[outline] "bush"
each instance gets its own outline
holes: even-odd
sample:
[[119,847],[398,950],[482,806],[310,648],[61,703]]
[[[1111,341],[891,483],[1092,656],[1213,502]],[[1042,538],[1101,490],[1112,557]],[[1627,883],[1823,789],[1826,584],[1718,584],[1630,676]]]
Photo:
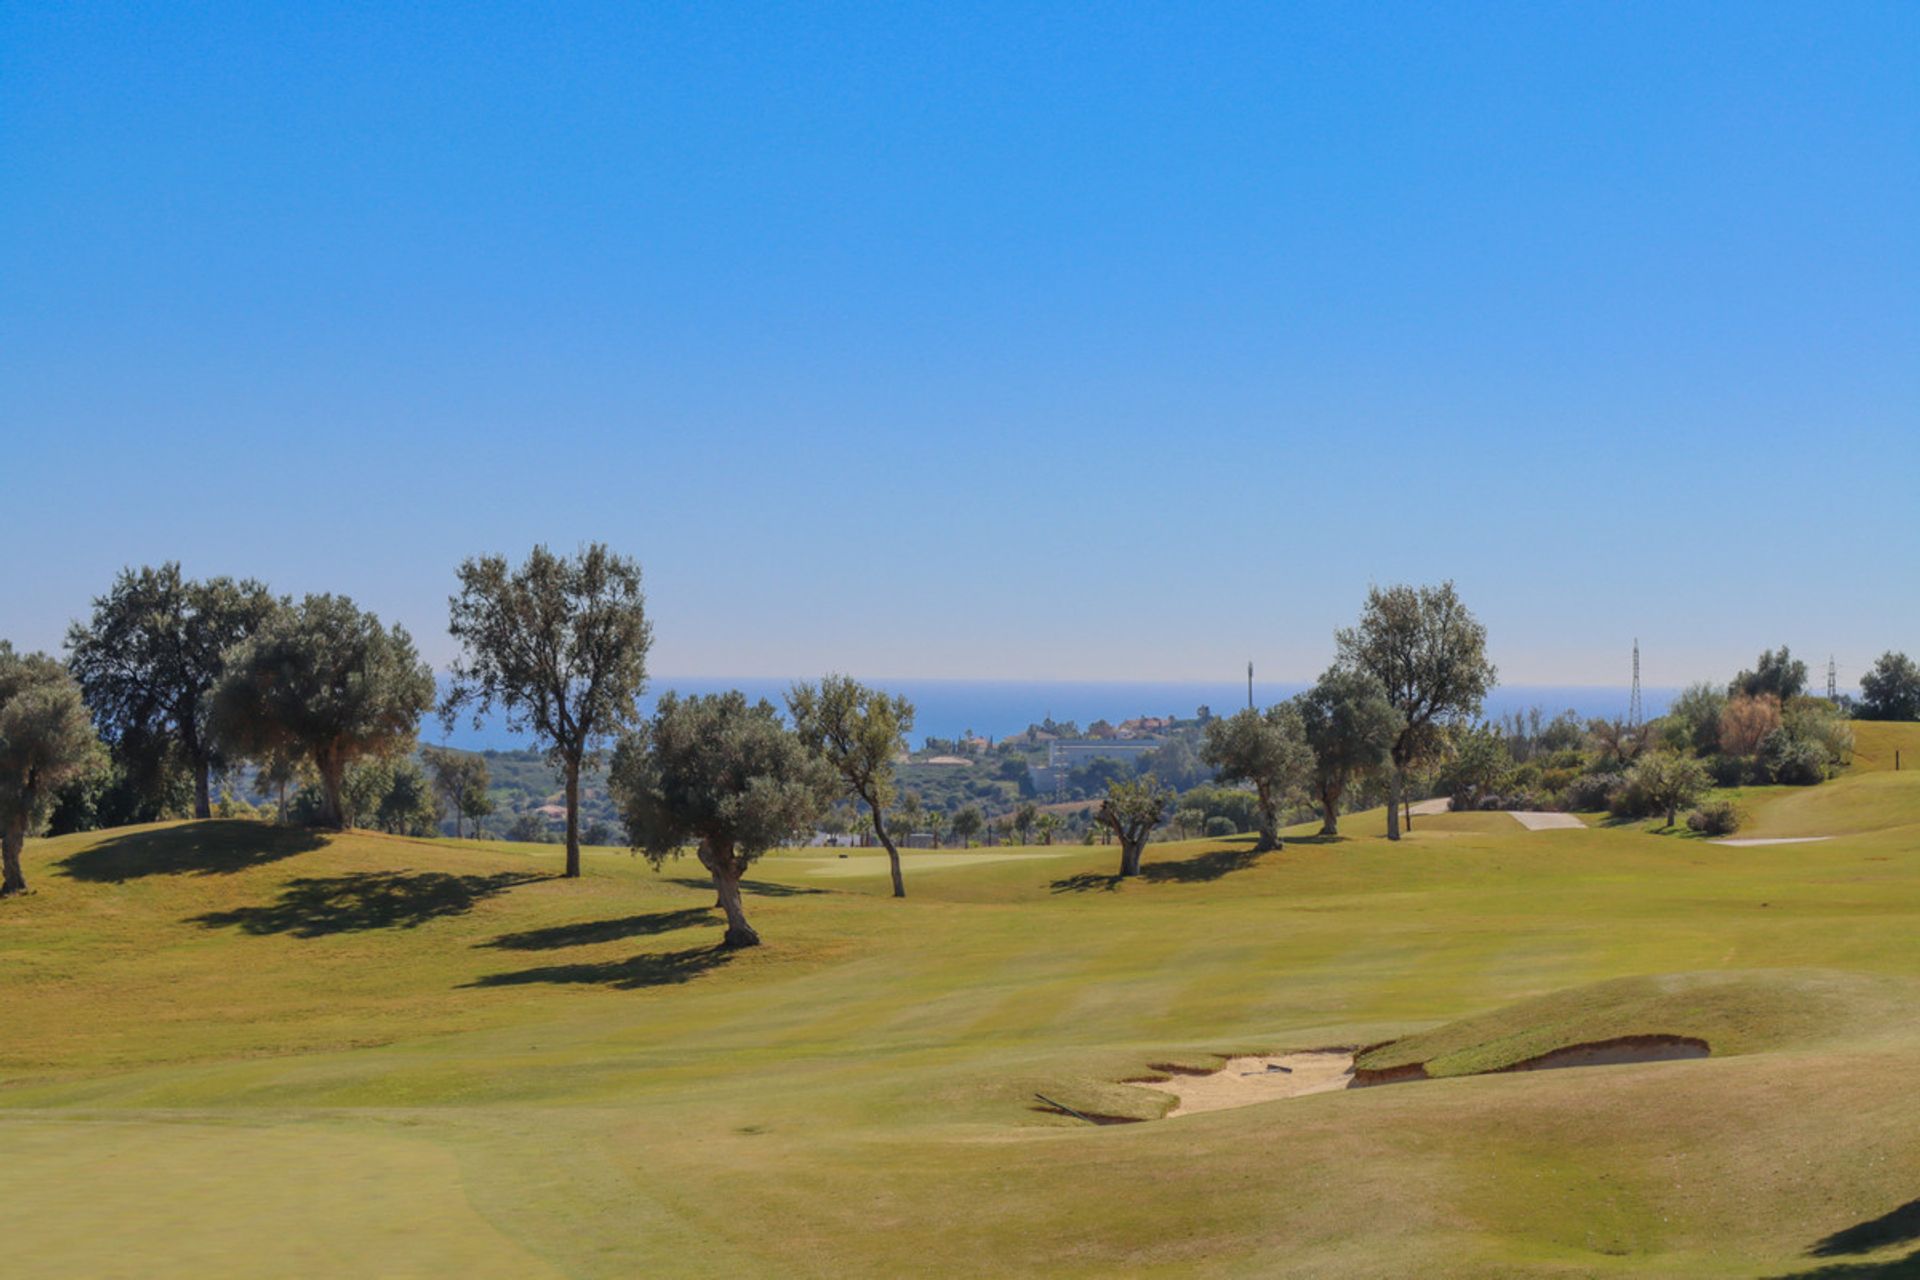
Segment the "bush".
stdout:
[[1208,819],[1205,824],[1205,835],[1211,838],[1225,837],[1236,834],[1236,827],[1232,820],[1224,816],[1216,816]]
[[1753,768],[1749,761],[1734,756],[1713,755],[1706,758],[1705,762],[1714,785],[1718,787],[1736,787],[1744,784],[1752,777]]
[[1591,773],[1578,776],[1564,784],[1562,791],[1562,802],[1568,812],[1595,812],[1608,809],[1613,795],[1624,784],[1624,778],[1618,773]]
[[1645,785],[1628,776],[1608,796],[1606,808],[1613,817],[1624,819],[1636,819],[1659,815],[1662,811]]
[[1820,745],[1800,738],[1785,729],[1775,729],[1762,741],[1758,755],[1758,762],[1772,782],[1785,785],[1814,785],[1827,777],[1827,753]]
[[1740,813],[1730,801],[1720,800],[1707,802],[1690,813],[1687,818],[1687,826],[1693,831],[1712,837],[1729,836],[1738,829],[1740,822]]

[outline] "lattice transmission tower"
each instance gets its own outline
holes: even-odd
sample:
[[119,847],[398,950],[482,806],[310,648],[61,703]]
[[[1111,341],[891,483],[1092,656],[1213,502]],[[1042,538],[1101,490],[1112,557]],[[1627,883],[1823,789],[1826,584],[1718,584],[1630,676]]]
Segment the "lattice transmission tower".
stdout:
[[1837,678],[1837,666],[1834,658],[1831,654],[1827,665],[1826,688],[1826,698],[1833,703],[1838,701]]
[[1633,644],[1632,667],[1632,679],[1628,719],[1628,728],[1638,728],[1642,721],[1642,699],[1640,657],[1640,651],[1637,637]]

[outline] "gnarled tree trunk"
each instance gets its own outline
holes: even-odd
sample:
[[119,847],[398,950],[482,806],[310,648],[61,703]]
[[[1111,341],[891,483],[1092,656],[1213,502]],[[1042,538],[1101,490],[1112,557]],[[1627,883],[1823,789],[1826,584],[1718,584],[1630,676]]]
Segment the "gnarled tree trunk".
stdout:
[[195,803],[194,818],[199,819],[206,819],[211,816],[210,761],[204,754],[197,754],[194,760],[195,782]]
[[22,866],[22,854],[26,829],[25,811],[9,818],[0,834],[0,897],[23,893],[27,888]]
[[1121,877],[1138,876],[1140,872],[1146,838],[1144,834],[1137,837],[1131,837],[1122,833],[1121,840],[1122,850],[1120,872]]
[[892,882],[892,896],[899,898],[906,897],[900,855],[886,827],[884,819],[879,806],[869,805],[876,834],[886,849],[889,857]]
[[1333,836],[1338,834],[1338,811],[1341,788],[1328,784],[1321,787],[1321,798],[1323,813],[1323,822],[1320,834],[1324,836]]
[[1273,800],[1268,789],[1263,786],[1258,790],[1258,804],[1260,815],[1260,826],[1258,839],[1255,849],[1257,853],[1270,851],[1279,847],[1281,843],[1278,831],[1277,805]]
[[727,919],[727,928],[721,945],[728,949],[737,949],[761,945],[761,938],[746,920],[740,883],[744,869],[731,847],[720,849],[703,840],[698,848],[698,857],[708,869],[716,887],[719,908],[723,910]]
[[337,830],[346,828],[342,795],[345,763],[332,754],[315,758],[315,768],[321,781],[322,802],[318,825]]

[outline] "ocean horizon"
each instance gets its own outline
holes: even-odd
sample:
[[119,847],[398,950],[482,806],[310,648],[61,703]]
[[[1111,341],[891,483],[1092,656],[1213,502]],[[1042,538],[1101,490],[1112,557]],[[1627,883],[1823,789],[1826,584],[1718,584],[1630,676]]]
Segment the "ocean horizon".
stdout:
[[[1102,718],[1114,723],[1140,716],[1192,716],[1201,705],[1222,716],[1247,706],[1246,681],[1101,681],[879,678],[868,682],[913,701],[917,712],[909,741],[917,750],[928,737],[955,738],[969,731],[998,741],[1048,719],[1077,722],[1081,729]],[[1625,716],[1632,692],[1628,686],[1558,685],[1510,685],[1497,687],[1484,702],[1483,717],[1494,718],[1538,706],[1549,716],[1572,709],[1580,718]],[[651,681],[641,703],[649,714],[661,693],[708,694],[737,688],[753,699],[764,698],[780,707],[795,678],[694,676],[662,676]],[[529,736],[508,730],[503,717],[495,713],[477,726],[466,716],[446,735],[432,716],[423,725],[422,740],[469,750],[515,750],[534,745]],[[1262,708],[1305,691],[1309,682],[1254,681],[1254,702]],[[1643,714],[1649,718],[1663,714],[1678,688],[1642,687]]]

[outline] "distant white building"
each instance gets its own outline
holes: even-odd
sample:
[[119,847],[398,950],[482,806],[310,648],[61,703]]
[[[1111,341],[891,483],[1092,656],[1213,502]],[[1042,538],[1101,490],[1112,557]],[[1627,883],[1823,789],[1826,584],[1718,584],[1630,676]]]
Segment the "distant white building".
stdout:
[[1035,790],[1043,794],[1053,791],[1066,773],[1095,759],[1104,758],[1125,762],[1165,745],[1165,738],[1139,738],[1135,739],[1090,739],[1056,740],[1049,742],[1046,766],[1031,766],[1030,775]]

